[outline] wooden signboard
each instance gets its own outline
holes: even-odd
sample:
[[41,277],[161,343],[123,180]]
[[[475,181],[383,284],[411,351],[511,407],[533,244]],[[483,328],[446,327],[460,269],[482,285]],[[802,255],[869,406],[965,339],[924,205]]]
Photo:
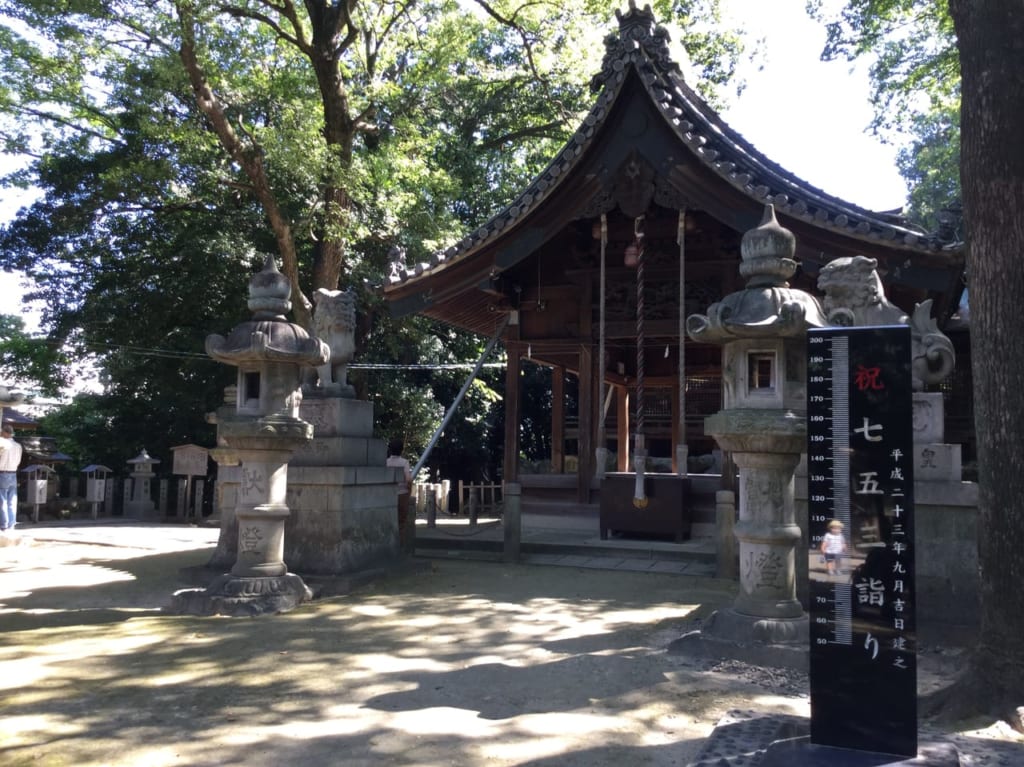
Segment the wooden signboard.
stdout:
[[207,475],[208,457],[209,450],[193,444],[171,447],[173,455],[173,466],[172,473],[176,475],[195,476],[203,476]]

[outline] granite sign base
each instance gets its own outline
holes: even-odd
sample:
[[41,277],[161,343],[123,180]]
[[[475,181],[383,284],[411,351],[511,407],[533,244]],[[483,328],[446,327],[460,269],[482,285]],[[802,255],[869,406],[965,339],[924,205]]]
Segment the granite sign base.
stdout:
[[824,747],[808,748],[810,719],[793,715],[772,714],[746,709],[735,709],[725,714],[705,741],[695,761],[689,762],[689,767],[826,767],[946,767],[974,765],[988,767],[1018,767],[1024,763],[1024,744],[925,729],[919,733],[921,744],[918,749],[918,756],[913,758]]
[[776,741],[770,744],[758,763],[758,767],[862,767],[961,767],[958,749],[948,742],[921,746],[916,757],[908,757],[824,746],[810,743],[809,736],[796,738]]
[[313,594],[299,575],[287,573],[280,576],[256,577],[240,577],[227,574],[219,576],[205,589],[186,589],[175,592],[168,612],[180,615],[250,617],[287,612],[312,599]]

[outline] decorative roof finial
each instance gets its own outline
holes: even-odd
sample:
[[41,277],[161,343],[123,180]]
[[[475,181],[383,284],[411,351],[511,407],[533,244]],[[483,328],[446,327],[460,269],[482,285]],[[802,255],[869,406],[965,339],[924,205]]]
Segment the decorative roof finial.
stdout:
[[630,0],[628,12],[615,11],[620,30],[605,37],[606,51],[600,72],[591,79],[591,90],[596,92],[606,85],[615,81],[616,75],[620,81],[625,65],[639,65],[648,62],[664,74],[682,78],[681,71],[677,63],[672,59],[669,48],[670,37],[665,27],[658,25],[650,5],[646,4],[642,10],[637,8],[635,0]]
[[249,286],[248,308],[254,313],[254,319],[284,319],[285,314],[291,309],[290,295],[291,289],[290,283],[287,277],[277,270],[275,259],[272,254],[268,254],[263,269],[252,277]]
[[747,288],[767,286],[788,287],[788,280],[796,273],[797,263],[793,258],[795,251],[796,239],[792,232],[779,224],[772,204],[766,204],[761,222],[759,226],[744,233],[741,242],[741,250],[742,262],[740,266],[741,276],[747,278]]

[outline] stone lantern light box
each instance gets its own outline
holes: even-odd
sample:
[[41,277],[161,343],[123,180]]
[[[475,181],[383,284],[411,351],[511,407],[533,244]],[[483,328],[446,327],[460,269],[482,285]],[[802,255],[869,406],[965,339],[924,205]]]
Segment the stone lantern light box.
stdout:
[[31,464],[20,470],[26,480],[26,502],[33,507],[32,518],[34,523],[39,523],[39,507],[48,501],[48,485],[49,477],[55,472],[51,466],[44,464]]
[[21,472],[25,475],[27,502],[31,505],[46,504],[48,491],[47,487],[49,475],[53,473],[52,467],[44,464],[33,464],[23,468]]

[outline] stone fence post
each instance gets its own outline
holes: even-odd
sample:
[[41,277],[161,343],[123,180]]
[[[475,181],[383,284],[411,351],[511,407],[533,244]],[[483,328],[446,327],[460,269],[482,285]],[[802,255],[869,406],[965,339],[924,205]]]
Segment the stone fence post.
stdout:
[[503,561],[513,563],[520,561],[521,535],[521,485],[517,482],[506,482],[504,486],[504,503],[503,524],[504,540]]

